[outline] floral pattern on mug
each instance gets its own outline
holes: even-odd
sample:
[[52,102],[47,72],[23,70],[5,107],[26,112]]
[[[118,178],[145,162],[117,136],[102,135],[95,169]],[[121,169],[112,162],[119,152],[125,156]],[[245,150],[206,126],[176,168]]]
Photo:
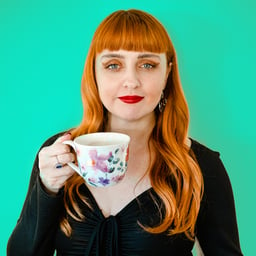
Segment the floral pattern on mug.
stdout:
[[97,180],[94,178],[88,178],[87,182],[91,185],[96,186],[97,186]]
[[84,165],[80,165],[79,161],[78,163],[80,174],[82,177],[86,177],[87,173],[86,171],[86,167]]
[[106,178],[100,177],[98,183],[104,186],[108,185],[110,182],[110,180]]
[[[96,187],[103,187],[107,186],[111,184],[116,184],[124,178],[127,166],[128,154],[129,156],[128,150],[125,146],[121,148],[117,148],[107,153],[102,154],[95,149],[90,150],[88,153],[89,159],[88,158],[80,168],[81,173],[87,182],[89,184]],[[120,158],[122,154],[119,153],[125,153],[126,149],[127,151],[125,158]]]
[[91,167],[92,165],[93,169],[97,169],[105,173],[105,172],[109,172],[109,170],[107,164],[104,162],[112,157],[112,152],[108,152],[110,153],[107,155],[98,155],[98,154],[97,150],[90,150],[89,153],[89,155],[91,159]]

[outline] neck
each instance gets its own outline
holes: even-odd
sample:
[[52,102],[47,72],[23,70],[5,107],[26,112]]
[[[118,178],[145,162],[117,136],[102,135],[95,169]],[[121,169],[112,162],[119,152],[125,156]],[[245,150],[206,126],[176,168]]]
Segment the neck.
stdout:
[[106,129],[106,131],[113,132],[118,132],[123,133],[129,135],[131,139],[130,143],[130,147],[133,147],[138,148],[139,146],[144,147],[148,144],[149,139],[153,129],[155,125],[155,118],[154,114],[152,114],[142,120],[131,121],[123,120],[118,119],[110,115],[108,119],[108,123]]
[[113,132],[117,132],[124,133],[130,136],[131,139],[129,145],[129,154],[128,167],[127,172],[125,176],[124,182],[137,188],[138,181],[140,183],[139,188],[146,188],[144,190],[150,187],[151,185],[148,175],[144,176],[150,167],[152,163],[152,159],[154,158],[154,153],[150,149],[149,144],[149,140],[153,129],[155,125],[155,118],[154,114],[152,114],[142,120],[132,121],[121,120],[116,118],[112,116],[109,116],[108,123],[106,131]]

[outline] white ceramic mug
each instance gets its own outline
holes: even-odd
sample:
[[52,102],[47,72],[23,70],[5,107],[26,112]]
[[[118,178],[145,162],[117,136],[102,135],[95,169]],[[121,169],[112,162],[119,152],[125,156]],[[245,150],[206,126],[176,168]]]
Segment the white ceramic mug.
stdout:
[[127,169],[128,153],[128,147],[130,140],[129,136],[121,133],[107,132],[99,132],[95,133],[91,133],[83,135],[77,137],[73,140],[64,141],[63,143],[69,145],[73,148],[76,153],[77,157],[78,166],[72,162],[67,164],[72,168],[79,174],[83,177],[88,184],[97,187],[105,187],[117,184],[118,182],[122,180],[124,176]]

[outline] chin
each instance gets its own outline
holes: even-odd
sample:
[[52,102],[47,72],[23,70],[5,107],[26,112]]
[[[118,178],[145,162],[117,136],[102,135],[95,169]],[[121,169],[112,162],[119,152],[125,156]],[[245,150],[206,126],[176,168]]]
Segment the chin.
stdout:
[[149,113],[138,113],[138,111],[136,112],[131,112],[127,113],[123,112],[122,114],[118,114],[117,117],[125,121],[130,122],[142,121],[143,119],[147,119],[155,116],[154,111]]

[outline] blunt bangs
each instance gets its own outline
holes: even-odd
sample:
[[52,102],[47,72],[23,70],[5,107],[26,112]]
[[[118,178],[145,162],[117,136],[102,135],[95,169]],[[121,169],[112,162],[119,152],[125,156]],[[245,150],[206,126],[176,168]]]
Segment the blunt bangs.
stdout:
[[118,11],[114,13],[104,20],[100,25],[96,31],[95,35],[92,42],[92,46],[94,49],[96,54],[101,52],[106,49],[113,51],[121,49],[131,51],[145,51],[159,53],[166,53],[169,58],[173,55],[172,46],[171,42],[168,35],[166,31],[159,21],[156,20],[153,16],[144,13],[137,10],[133,10],[129,11]]

